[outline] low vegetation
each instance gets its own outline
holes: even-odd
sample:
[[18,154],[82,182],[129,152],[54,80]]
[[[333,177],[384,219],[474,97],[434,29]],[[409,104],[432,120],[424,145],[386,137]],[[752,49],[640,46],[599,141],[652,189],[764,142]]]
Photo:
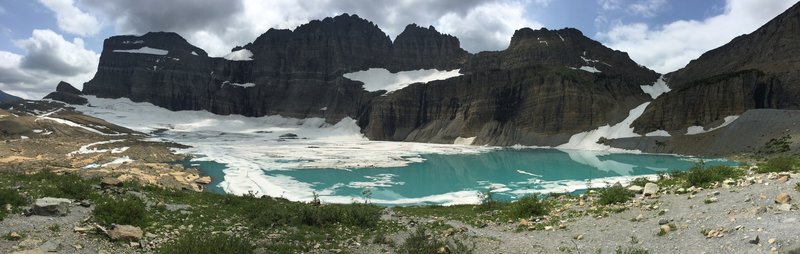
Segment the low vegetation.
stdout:
[[618,186],[614,186],[598,190],[599,194],[599,200],[596,202],[601,205],[606,205],[624,203],[630,200],[634,195],[633,193],[621,186],[617,185]]
[[12,211],[16,209],[13,208],[27,204],[27,200],[16,191],[9,189],[0,189],[0,221],[2,221],[7,215],[9,211],[6,208],[6,206],[11,206]]
[[721,182],[727,179],[736,179],[741,177],[744,175],[744,171],[735,167],[725,166],[706,166],[704,162],[700,161],[687,171],[680,171],[672,172],[669,178],[664,177],[660,177],[659,184],[664,186],[675,185],[679,185],[683,187],[690,187],[694,186],[699,187],[708,187],[717,182]]
[[114,224],[127,225],[132,225],[140,227],[146,226],[147,220],[147,213],[145,203],[137,197],[128,196],[112,199],[104,200],[97,205],[93,212],[96,220],[106,225]]
[[800,160],[794,157],[784,156],[779,156],[768,159],[765,163],[759,165],[759,166],[755,171],[758,173],[781,172],[795,172],[799,170]]
[[461,241],[456,238],[448,238],[444,240],[440,240],[429,236],[424,227],[418,227],[416,231],[409,236],[403,244],[399,246],[398,253],[409,254],[426,254],[449,253],[459,253],[466,254],[473,253],[474,246],[469,247]]
[[510,212],[512,217],[521,218],[527,218],[531,217],[547,215],[549,213],[550,205],[537,195],[527,195],[521,198],[515,202],[511,204]]
[[614,253],[617,254],[649,254],[649,251],[648,251],[644,249],[631,247],[627,248],[617,247],[617,248]]
[[242,238],[220,233],[208,235],[208,233],[192,232],[172,243],[165,245],[156,252],[162,254],[205,254],[228,253],[247,254],[254,253],[255,247],[246,240]]

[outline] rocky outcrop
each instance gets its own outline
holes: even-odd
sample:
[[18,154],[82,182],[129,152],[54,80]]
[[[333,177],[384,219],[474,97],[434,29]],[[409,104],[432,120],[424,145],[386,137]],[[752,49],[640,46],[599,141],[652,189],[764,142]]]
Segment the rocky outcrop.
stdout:
[[[173,110],[206,110],[219,114],[241,114],[247,116],[279,115],[298,118],[321,117],[332,123],[347,117],[357,118],[365,134],[372,139],[452,143],[456,137],[477,137],[475,143],[501,145],[555,145],[563,143],[573,134],[620,121],[628,115],[628,110],[650,99],[638,86],[652,84],[659,75],[635,63],[625,53],[609,49],[585,36],[575,29],[547,30],[520,29],[515,33],[508,50],[471,55],[462,49],[457,38],[439,33],[433,27],[425,28],[411,24],[393,42],[376,25],[357,16],[347,14],[304,24],[293,31],[271,29],[251,43],[233,49],[236,55],[252,56],[248,58],[212,58],[174,33],[149,33],[142,36],[115,36],[106,40],[96,76],[84,86],[84,93],[104,97],[127,97],[134,101],[145,101]],[[369,68],[385,68],[391,71],[426,69],[461,69],[462,76],[432,83],[412,85],[384,96],[379,92],[367,92],[359,82],[343,78],[343,74]]]
[[[627,54],[609,49],[585,37],[574,28],[555,31],[524,29],[516,32],[508,49],[497,52],[483,52],[470,57],[462,69],[463,76],[424,84],[414,84],[388,95],[375,98],[359,121],[367,137],[373,139],[451,143],[458,137],[476,137],[474,144],[509,145],[558,145],[566,142],[572,134],[588,130],[610,123],[617,123],[627,116],[630,109],[648,100],[639,86],[653,83],[659,74],[638,65],[628,58]],[[579,68],[590,67],[599,71],[593,73]]]
[[749,35],[740,36],[723,46],[705,53],[699,58],[691,62],[684,68],[667,75],[667,81],[674,90],[660,97],[650,105],[642,116],[633,125],[638,133],[645,133],[660,129],[679,134],[685,133],[688,126],[707,126],[728,116],[739,115],[748,110],[765,108],[782,109],[800,109],[800,87],[793,85],[800,82],[800,62],[800,4],[797,4]]
[[[434,46],[438,49],[420,48],[414,57],[425,61],[418,62],[393,60],[392,41],[376,25],[357,16],[345,15],[308,23],[292,31],[271,29],[257,38],[254,42],[234,49],[236,51],[245,49],[253,52],[252,61],[232,61],[221,58],[210,58],[201,50],[189,44],[175,33],[149,33],[142,36],[117,36],[106,39],[97,74],[84,87],[84,93],[104,97],[127,97],[134,101],[145,101],[173,110],[206,110],[219,114],[240,114],[248,116],[278,115],[301,118],[312,117],[324,117],[330,122],[336,122],[345,117],[356,117],[375,94],[365,91],[360,83],[343,78],[341,74],[374,67],[401,70],[428,68],[446,68],[455,66],[454,61],[463,61],[463,59],[448,60],[451,54],[457,54],[463,58],[467,53],[459,48],[447,48],[460,45],[447,36],[436,33],[407,33],[399,47],[405,53],[411,52],[415,41],[421,41],[420,47]],[[124,52],[144,47],[168,51],[163,55]],[[435,37],[445,38],[438,41]]]
[[88,100],[85,98],[80,96],[82,92],[67,82],[62,81],[56,86],[56,91],[51,93],[44,97],[44,99],[50,99],[67,103],[67,104],[80,105],[84,105],[88,103]]
[[0,104],[8,103],[12,103],[17,102],[23,100],[23,99],[6,93],[2,91],[0,91]]

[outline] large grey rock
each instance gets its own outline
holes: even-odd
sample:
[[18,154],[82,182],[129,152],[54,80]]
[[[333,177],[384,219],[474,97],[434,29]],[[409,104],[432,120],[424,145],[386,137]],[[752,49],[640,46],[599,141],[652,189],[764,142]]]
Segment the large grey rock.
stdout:
[[134,226],[128,225],[117,225],[112,229],[107,231],[107,233],[110,238],[115,241],[138,242],[143,236],[143,231],[139,228]]
[[68,199],[48,197],[35,200],[32,210],[33,214],[43,216],[63,216],[69,213],[69,207],[72,201]]
[[648,196],[656,195],[660,189],[658,185],[655,183],[646,183],[643,190],[643,195]]

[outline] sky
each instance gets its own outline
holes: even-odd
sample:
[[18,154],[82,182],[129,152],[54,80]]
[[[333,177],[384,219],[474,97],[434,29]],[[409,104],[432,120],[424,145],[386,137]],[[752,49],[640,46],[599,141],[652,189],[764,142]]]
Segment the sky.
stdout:
[[611,48],[627,52],[633,60],[660,73],[667,73],[681,68],[704,52],[722,45],[739,35],[750,33],[800,0],[482,0],[180,0],[0,0],[0,90],[28,99],[37,99],[54,90],[59,81],[64,80],[79,88],[95,75],[104,39],[114,35],[127,34],[141,35],[149,31],[171,31],[179,33],[191,43],[206,50],[211,56],[223,56],[236,46],[250,42],[270,28],[292,29],[311,20],[347,13],[356,14],[375,23],[393,39],[407,24],[414,23],[423,26],[434,26],[438,31],[459,37],[463,48],[473,53],[486,50],[501,50],[506,48],[515,30],[523,27],[556,29],[571,27],[579,29],[587,36]]

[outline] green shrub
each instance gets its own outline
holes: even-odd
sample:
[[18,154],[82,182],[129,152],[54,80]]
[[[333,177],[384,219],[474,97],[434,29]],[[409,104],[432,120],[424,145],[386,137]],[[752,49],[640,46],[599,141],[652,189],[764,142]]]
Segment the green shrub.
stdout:
[[18,206],[22,206],[27,204],[27,200],[22,196],[16,190],[6,189],[0,189],[0,222],[6,217],[8,212],[6,209],[6,205],[10,205],[13,207]]
[[533,216],[539,216],[546,215],[549,211],[549,204],[547,203],[537,195],[526,195],[515,202],[511,204],[511,216],[518,218],[527,218]]
[[93,190],[90,182],[77,175],[68,173],[61,175],[56,174],[50,171],[45,170],[36,173],[31,176],[32,179],[42,183],[38,193],[40,197],[52,197],[73,199],[77,200],[88,199],[92,193]]
[[94,217],[100,222],[106,224],[111,224],[132,225],[142,227],[146,226],[147,216],[146,205],[139,199],[135,197],[124,197],[126,198],[112,199],[101,202],[94,208]]
[[418,227],[416,231],[409,236],[402,245],[398,248],[397,253],[410,254],[430,254],[443,253],[438,250],[443,247],[447,247],[449,251],[448,253],[473,253],[474,246],[470,248],[460,241],[454,238],[450,241],[444,240],[430,239],[427,237],[425,229],[422,227]]
[[756,170],[757,173],[780,172],[797,171],[797,166],[800,161],[793,157],[784,156],[775,157],[771,158],[765,163],[761,165]]
[[800,191],[800,183],[797,183],[795,187],[795,191],[796,189],[799,193]]
[[621,186],[613,186],[599,190],[600,199],[596,202],[601,205],[606,205],[620,203],[624,203],[630,200],[634,195],[633,193]]
[[615,249],[615,254],[649,254],[649,251],[645,250],[645,249],[630,247],[626,249],[620,248],[622,247],[617,247],[616,251]]
[[716,182],[724,181],[725,179],[741,177],[744,173],[740,170],[729,166],[722,166],[706,167],[704,163],[700,162],[689,170],[682,174],[678,174],[675,176],[685,178],[685,187],[697,186],[700,187],[707,187]]
[[158,249],[156,253],[173,254],[206,254],[229,253],[246,254],[253,253],[255,248],[247,240],[237,237],[224,234],[211,234],[203,233],[203,234],[194,232],[181,237],[171,244],[167,244]]
[[355,204],[343,205],[333,204],[316,206],[303,203],[291,202],[285,200],[268,197],[259,198],[251,197],[243,197],[248,202],[236,202],[240,212],[257,227],[267,228],[277,225],[281,225],[296,226],[301,225],[317,227],[324,227],[336,224],[366,228],[375,228],[380,220],[380,207],[367,204]]
[[633,185],[644,187],[646,184],[650,182],[650,180],[644,177],[638,177],[640,178],[636,178],[631,181],[630,184]]
[[493,193],[494,188],[489,188],[484,192],[478,193],[478,198],[480,199],[480,203],[478,207],[479,210],[483,211],[487,211],[495,209],[498,203],[499,202],[495,200],[494,195],[494,191]]

